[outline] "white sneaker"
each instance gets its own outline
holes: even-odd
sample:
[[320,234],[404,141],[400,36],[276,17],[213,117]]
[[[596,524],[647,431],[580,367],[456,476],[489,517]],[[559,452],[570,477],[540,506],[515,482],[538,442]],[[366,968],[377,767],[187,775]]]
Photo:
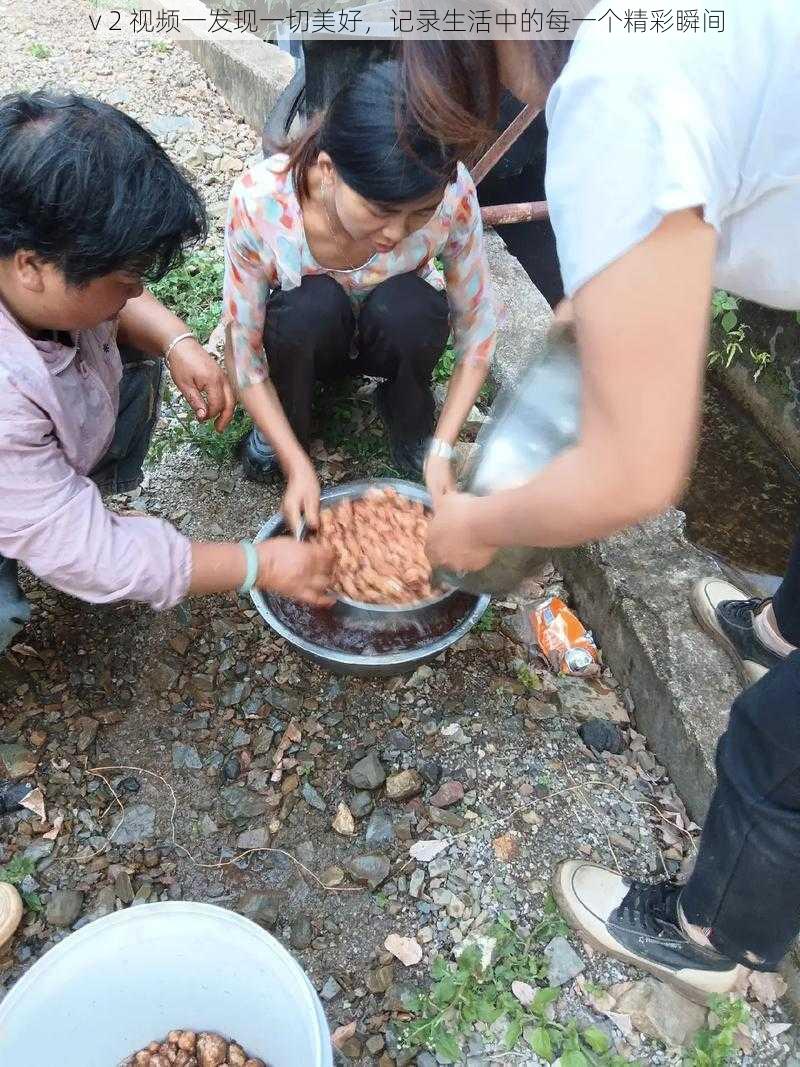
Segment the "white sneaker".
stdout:
[[23,911],[22,901],[18,892],[15,887],[7,883],[0,883],[0,951],[9,943],[21,922]]
[[564,917],[581,938],[599,950],[665,980],[691,1000],[706,1005],[710,995],[730,992],[736,985],[741,969],[738,964],[720,955],[712,948],[702,946],[689,939],[683,931],[678,914],[678,903],[681,887],[669,881],[651,884],[626,879],[611,870],[579,860],[570,860],[559,865],[553,874],[552,885],[555,898]]

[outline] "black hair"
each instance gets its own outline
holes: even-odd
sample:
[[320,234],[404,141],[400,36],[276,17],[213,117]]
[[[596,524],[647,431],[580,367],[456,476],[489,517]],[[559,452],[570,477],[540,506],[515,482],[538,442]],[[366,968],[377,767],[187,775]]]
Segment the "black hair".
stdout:
[[20,249],[31,250],[62,271],[68,284],[81,285],[117,270],[130,269],[153,280],[161,277],[178,262],[187,246],[204,238],[208,229],[205,210],[199,194],[154,139],[138,122],[108,104],[80,95],[65,95],[43,92],[13,94],[0,99],[0,258],[8,258]]
[[391,205],[415,201],[443,188],[455,175],[458,155],[415,123],[404,123],[402,138],[398,132],[399,118],[406,110],[400,70],[396,62],[388,61],[373,65],[358,74],[337,93],[323,114],[316,117],[300,135],[286,146],[297,191],[302,199],[309,196],[308,173],[321,151],[327,152],[343,181],[365,199],[376,203]]

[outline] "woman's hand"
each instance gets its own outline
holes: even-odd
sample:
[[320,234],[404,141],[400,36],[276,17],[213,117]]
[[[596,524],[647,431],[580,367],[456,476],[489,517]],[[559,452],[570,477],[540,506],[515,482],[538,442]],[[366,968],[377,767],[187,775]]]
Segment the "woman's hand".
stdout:
[[287,484],[282,503],[282,511],[286,524],[297,535],[304,517],[308,526],[313,530],[318,529],[319,519],[320,484],[313,466],[307,456],[303,455],[287,472]]
[[199,421],[212,420],[218,433],[224,430],[230,422],[235,408],[235,398],[226,374],[209,353],[196,340],[187,338],[176,346],[170,357],[170,371],[175,384],[194,411]]
[[258,587],[273,593],[320,607],[329,606],[335,601],[329,591],[331,586],[334,557],[332,551],[319,545],[302,543],[290,537],[281,537],[258,543],[257,548],[259,559]]
[[440,456],[428,455],[424,465],[424,480],[429,492],[435,503],[443,496],[454,491],[456,487],[456,483],[452,463]]
[[434,566],[446,566],[453,570],[464,572],[480,570],[491,562],[499,546],[489,545],[475,539],[474,530],[476,509],[481,504],[478,498],[465,493],[449,492],[437,500],[434,514],[429,524],[426,554]]

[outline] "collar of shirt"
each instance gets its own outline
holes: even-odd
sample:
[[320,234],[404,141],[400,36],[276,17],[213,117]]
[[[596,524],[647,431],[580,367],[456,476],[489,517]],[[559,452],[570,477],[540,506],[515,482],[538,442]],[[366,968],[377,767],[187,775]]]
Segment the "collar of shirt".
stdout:
[[29,335],[3,302],[0,299],[0,316],[5,318],[12,328],[19,331],[37,351],[51,374],[56,375],[61,373],[72,364],[78,354],[78,335],[64,332],[65,336],[71,336],[71,344],[67,345],[56,339],[49,340],[33,338]]

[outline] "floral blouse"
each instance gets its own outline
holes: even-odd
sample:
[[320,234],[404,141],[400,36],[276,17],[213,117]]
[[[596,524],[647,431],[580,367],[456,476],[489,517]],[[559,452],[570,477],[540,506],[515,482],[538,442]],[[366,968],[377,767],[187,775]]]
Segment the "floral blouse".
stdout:
[[[412,271],[439,290],[447,288],[456,357],[488,364],[495,348],[497,317],[483,241],[481,215],[474,184],[466,168],[459,163],[455,180],[449,184],[436,211],[426,225],[405,237],[389,253],[377,253],[359,268],[343,270],[323,267],[315,260],[306,241],[301,207],[296,195],[287,156],[279,153],[255,164],[236,183],[231,194],[225,240],[226,262],[224,297],[224,322],[230,326],[238,388],[244,388],[268,379],[268,354],[264,354],[263,339],[267,299],[271,290],[297,288],[305,275],[329,274],[349,293],[355,311],[369,292],[387,278]],[[435,256],[442,260],[443,273],[433,262]]]

